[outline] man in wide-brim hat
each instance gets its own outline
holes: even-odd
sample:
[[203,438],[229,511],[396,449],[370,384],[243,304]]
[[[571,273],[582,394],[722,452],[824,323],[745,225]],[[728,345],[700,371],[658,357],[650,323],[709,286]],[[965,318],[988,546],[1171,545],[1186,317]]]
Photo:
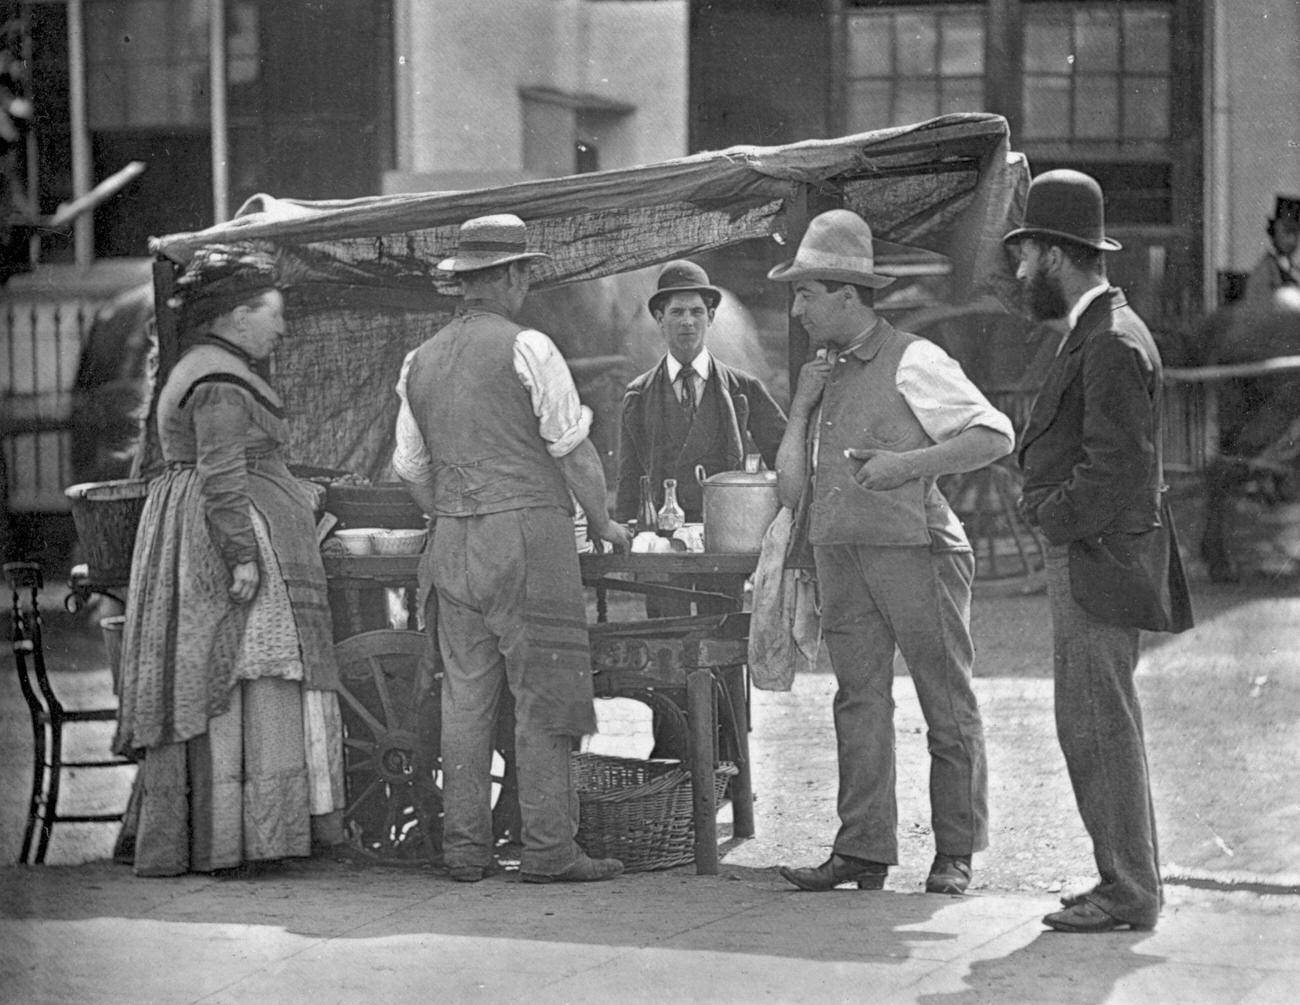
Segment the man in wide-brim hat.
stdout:
[[393,468],[434,523],[419,573],[428,627],[435,634],[446,667],[442,683],[443,855],[452,880],[476,882],[495,869],[491,803],[491,755],[498,705],[507,687],[515,700],[515,750],[522,821],[521,880],[534,883],[604,880],[620,874],[623,865],[615,859],[592,859],[576,844],[577,803],[569,773],[573,740],[596,730],[584,599],[574,541],[572,497],[583,506],[593,532],[625,550],[629,535],[606,514],[605,485],[600,457],[588,437],[592,413],[580,403],[572,377],[558,349],[546,335],[514,322],[528,291],[532,261],[549,256],[528,249],[524,221],[505,214],[468,219],[460,228],[457,250],[438,266],[460,277],[465,302],[453,320],[406,358],[398,382],[399,410]]
[[812,219],[794,257],[769,271],[770,278],[793,286],[792,314],[804,326],[817,356],[802,367],[776,465],[781,503],[796,510],[796,523],[811,545],[822,605],[822,629],[838,684],[834,710],[838,748],[840,826],[829,858],[818,867],[781,867],[781,876],[802,889],[820,892],[854,880],[861,889],[880,889],[898,856],[892,685],[895,647],[904,655],[929,728],[931,823],[937,849],[925,884],[928,892],[961,894],[972,876],[972,855],[987,846],[987,771],[982,721],[971,683],[973,651],[968,623],[975,558],[961,525],[935,484],[938,476],[980,468],[1011,452],[1014,429],[937,344],[895,328],[874,311],[874,292],[894,281],[876,270],[871,228],[857,213],[837,208]]
[[1048,540],[1046,573],[1054,636],[1054,690],[1058,736],[1083,821],[1093,841],[1099,881],[1091,890],[1063,898],[1062,909],[1043,918],[1048,927],[1065,932],[1105,932],[1121,928],[1150,929],[1157,921],[1162,894],[1140,708],[1133,681],[1140,630],[1182,631],[1192,621],[1169,510],[1162,498],[1161,361],[1153,338],[1122,292],[1106,280],[1104,253],[1120,245],[1106,234],[1103,193],[1095,178],[1065,168],[1041,173],[1029,186],[1024,223],[1003,238],[1018,255],[1017,277],[1026,290],[1029,308],[1039,320],[1065,318],[1067,329],[1036,399],[1018,451],[1024,478],[1021,512]]

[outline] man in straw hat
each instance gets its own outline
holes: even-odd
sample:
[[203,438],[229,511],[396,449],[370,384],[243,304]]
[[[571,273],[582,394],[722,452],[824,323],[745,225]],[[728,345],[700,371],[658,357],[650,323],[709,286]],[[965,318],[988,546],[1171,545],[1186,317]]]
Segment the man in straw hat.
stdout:
[[572,377],[559,351],[546,335],[513,322],[529,290],[531,262],[548,256],[527,249],[525,223],[513,214],[468,219],[460,228],[457,253],[438,266],[460,278],[465,302],[455,318],[405,359],[397,387],[401,400],[393,467],[434,523],[420,570],[421,593],[431,595],[425,621],[436,633],[445,668],[442,689],[442,751],[444,802],[444,859],[453,880],[476,882],[494,867],[490,772],[494,726],[503,688],[514,696],[515,749],[522,823],[521,879],[525,882],[588,881],[611,879],[623,870],[617,859],[591,859],[576,845],[577,799],[570,779],[570,755],[576,738],[596,731],[585,605],[574,541],[572,496],[577,498],[597,535],[625,550],[629,542],[625,529],[607,518],[603,467],[588,434],[592,413],[580,403]]
[[678,497],[689,523],[702,520],[702,491],[694,472],[698,464],[709,474],[742,469],[746,453],[757,453],[772,467],[785,427],[785,415],[759,379],[714,359],[707,347],[707,334],[723,295],[700,266],[686,259],[665,264],[647,304],[664,337],[667,352],[655,366],[629,383],[623,402],[619,467],[615,517],[626,521],[638,516],[640,476],[649,475],[657,506],[662,503],[663,479],[674,478],[678,483]]
[[929,729],[931,817],[937,851],[925,884],[928,892],[962,894],[970,883],[972,854],[987,846],[987,770],[981,717],[971,683],[973,650],[968,624],[974,557],[964,531],[934,482],[941,475],[978,469],[1011,452],[1013,428],[938,345],[896,329],[873,311],[874,292],[894,281],[875,270],[871,229],[860,216],[838,208],[813,218],[794,258],[770,270],[769,278],[793,285],[792,315],[804,326],[817,356],[802,367],[776,466],[782,504],[794,508],[812,546],[822,603],[822,628],[839,687],[834,702],[839,768],[839,828],[829,859],[817,867],[781,868],[782,877],[804,890],[823,891],[854,880],[862,890],[883,888],[889,866],[898,862],[892,685],[895,646],[907,661]]
[[1121,291],[1106,281],[1104,253],[1121,247],[1105,233],[1102,190],[1094,178],[1074,170],[1052,170],[1032,180],[1023,225],[1004,236],[1018,254],[1017,273],[1032,313],[1039,319],[1066,318],[1067,329],[1034,403],[1018,454],[1024,474],[1022,513],[1048,539],[1047,580],[1054,635],[1054,688],[1057,729],[1079,810],[1092,841],[1100,880],[1089,892],[1063,898],[1063,909],[1043,918],[1053,930],[1081,933],[1153,928],[1163,900],[1139,701],[1133,683],[1140,628],[1177,632],[1191,625],[1191,617],[1168,506],[1162,503],[1161,361],[1154,340]]

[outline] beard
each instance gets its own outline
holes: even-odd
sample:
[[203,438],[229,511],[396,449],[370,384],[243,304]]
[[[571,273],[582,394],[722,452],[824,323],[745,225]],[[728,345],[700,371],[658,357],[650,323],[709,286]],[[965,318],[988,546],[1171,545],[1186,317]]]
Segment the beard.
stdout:
[[1029,280],[1025,291],[1026,305],[1032,317],[1036,320],[1051,320],[1065,318],[1069,309],[1062,286],[1058,280],[1048,277],[1044,271],[1037,271]]

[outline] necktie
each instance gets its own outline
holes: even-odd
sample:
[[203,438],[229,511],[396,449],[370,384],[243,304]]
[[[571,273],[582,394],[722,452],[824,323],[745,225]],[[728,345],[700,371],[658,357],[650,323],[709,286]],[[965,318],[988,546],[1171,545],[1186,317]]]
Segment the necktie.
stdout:
[[689,368],[683,367],[678,376],[681,386],[680,400],[683,408],[689,415],[693,415],[696,406],[695,397],[695,389],[693,377],[693,371]]

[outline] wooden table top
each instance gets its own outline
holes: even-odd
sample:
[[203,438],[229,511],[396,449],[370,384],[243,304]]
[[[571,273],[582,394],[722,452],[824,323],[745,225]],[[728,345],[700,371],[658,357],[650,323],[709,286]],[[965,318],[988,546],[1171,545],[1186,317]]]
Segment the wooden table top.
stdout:
[[[719,574],[748,575],[754,571],[758,558],[757,553],[699,553],[675,552],[623,554],[579,554],[580,566],[584,580],[623,574]],[[381,556],[377,555],[349,556],[323,556],[323,563],[328,579],[369,580],[394,583],[412,581],[416,578],[420,555]]]

